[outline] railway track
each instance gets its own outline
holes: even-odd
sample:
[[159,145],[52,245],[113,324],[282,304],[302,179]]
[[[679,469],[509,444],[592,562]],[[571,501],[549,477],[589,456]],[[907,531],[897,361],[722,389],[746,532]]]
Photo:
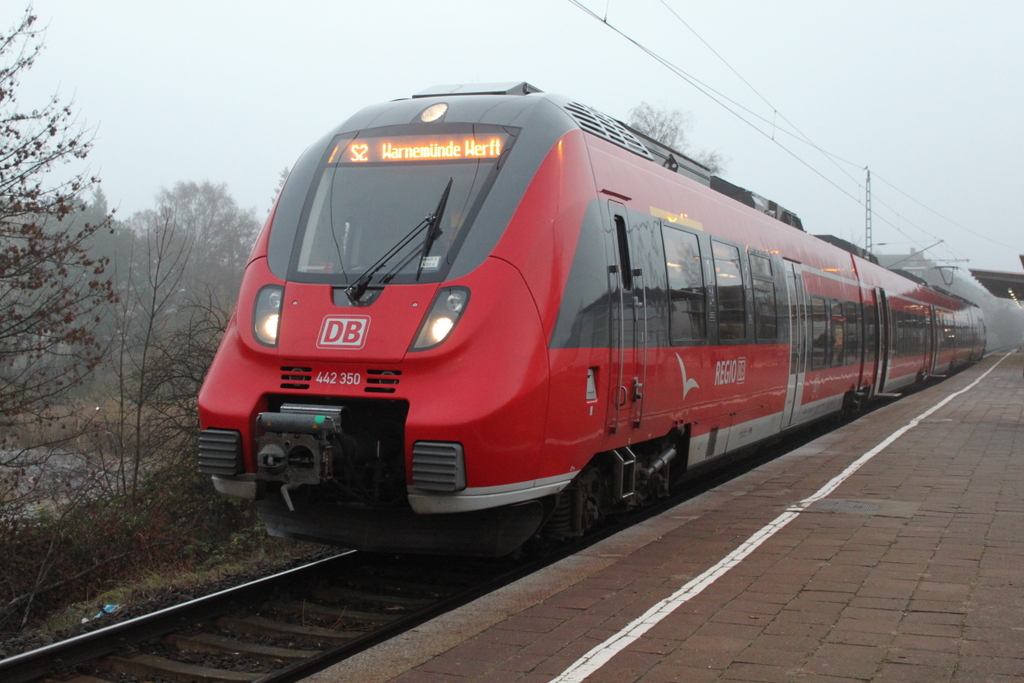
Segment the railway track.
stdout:
[[380,555],[349,551],[317,562],[0,661],[0,682],[19,683],[32,681],[90,683],[145,681],[155,683],[187,681],[284,683],[296,681],[466,603],[710,489],[822,435],[839,423],[810,429],[693,478],[670,497],[588,534],[585,538],[529,560]]
[[292,681],[445,612],[487,591],[493,580],[515,568],[509,561],[420,557],[411,562],[401,558],[348,551],[340,555],[0,661],[0,679],[6,683],[43,680],[88,683],[96,681]]

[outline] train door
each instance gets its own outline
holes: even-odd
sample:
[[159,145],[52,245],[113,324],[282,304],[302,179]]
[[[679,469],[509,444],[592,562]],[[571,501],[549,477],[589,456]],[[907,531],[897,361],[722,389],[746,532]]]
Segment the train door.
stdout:
[[789,307],[790,353],[790,359],[786,398],[781,427],[783,429],[791,426],[797,422],[806,370],[806,313],[802,280],[798,264],[784,260],[784,270]]
[[609,201],[616,261],[611,278],[612,331],[613,337],[612,359],[609,396],[613,404],[609,426],[611,433],[620,429],[639,426],[642,422],[647,358],[647,298],[644,274],[641,266],[640,231],[638,226],[630,222],[625,207],[617,202]]
[[930,305],[928,308],[928,316],[930,353],[927,357],[927,372],[931,375],[937,374],[939,343],[940,338],[939,331],[941,326],[938,324],[937,315],[935,307]]
[[876,287],[878,333],[876,351],[877,363],[876,386],[876,393],[884,393],[887,380],[890,352],[891,347],[890,338],[891,330],[888,300],[884,290]]

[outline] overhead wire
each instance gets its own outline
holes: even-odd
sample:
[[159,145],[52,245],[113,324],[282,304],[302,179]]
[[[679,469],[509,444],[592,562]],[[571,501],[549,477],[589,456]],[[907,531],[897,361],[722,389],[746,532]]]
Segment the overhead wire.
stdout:
[[[801,139],[824,155],[845,175],[853,181],[861,189],[865,188],[835,161],[841,161],[852,166],[860,167],[860,165],[825,150],[815,143],[793,122],[784,115],[714,48],[668,4],[667,0],[660,0],[661,4],[703,44],[759,98],[773,111],[773,115],[780,117],[798,133]],[[920,206],[953,225],[971,234],[998,245],[1016,249],[1017,247],[1000,242],[975,231],[951,219],[920,201],[876,174],[876,177],[893,189]],[[888,209],[924,234],[933,239],[943,241],[935,235],[902,216],[899,211],[876,196],[875,201]],[[892,227],[919,246],[920,244],[883,216],[875,214],[881,221]],[[951,256],[955,256],[949,246],[945,245]],[[865,203],[858,200],[859,205]]]
[[[825,150],[815,143],[792,121],[781,112],[712,46],[665,0],[660,0],[661,4],[739,79],[778,116],[791,126],[807,144],[813,147],[829,160],[845,175],[862,189],[864,189],[860,182],[839,165],[837,160],[861,169],[862,166]],[[876,174],[876,177],[890,187],[941,218],[973,234],[998,244],[1001,244],[947,218],[909,195]],[[900,215],[899,211],[876,196],[874,200],[932,239],[941,241],[940,238]],[[902,234],[901,230],[883,217],[878,215],[880,220],[894,227]]]
[[993,239],[975,231],[946,216],[932,208],[900,189],[884,178],[876,174],[876,177],[891,188],[911,201],[945,221],[975,236],[997,245],[1023,252],[1024,250],[1020,245],[1010,245]]
[[[736,101],[670,62],[617,28],[607,20],[607,16],[601,17],[585,5],[579,0],[567,0],[572,4],[596,20],[602,23],[638,48],[646,53],[678,76],[692,85],[711,99],[721,104],[718,100],[707,93],[713,93],[768,125],[775,125],[775,122],[769,120],[757,112]],[[799,140],[800,136],[784,128],[779,128],[778,130]],[[747,121],[743,120],[750,125],[754,125]]]
[[[840,166],[839,161],[857,168],[867,168],[863,165],[853,162],[828,151],[817,144],[792,121],[787,117],[716,50],[665,0],[660,0],[661,4],[765,104],[772,109],[774,115],[780,117],[798,133],[801,139],[820,153],[859,188],[865,190],[864,186],[844,168]],[[896,225],[875,211],[875,216],[884,223],[890,226],[919,246],[918,242],[905,233]],[[932,234],[903,217],[905,221],[909,223],[926,235],[942,243],[941,239]],[[876,196],[872,198],[878,203],[892,211],[900,219],[900,213]],[[858,200],[858,204],[864,205],[863,201]]]
[[799,139],[815,149],[827,159],[842,173],[860,187],[859,181],[838,164],[837,159],[857,168],[863,168],[863,164],[856,164],[826,151],[810,139],[795,123],[791,121],[783,114],[743,76],[670,6],[666,0],[660,0],[662,5],[702,43],[756,95],[772,110],[774,115],[779,116],[799,134]]
[[[727,105],[723,100],[727,101],[765,123],[769,123],[767,119],[704,83],[627,34],[583,5],[581,0],[567,0],[572,4],[612,30],[657,61],[685,81],[762,135],[832,186],[858,203],[863,203],[860,199],[821,172],[783,144]],[[800,137],[790,131],[780,128],[778,129],[803,142]]]
[[[740,120],[768,139],[800,163],[859,205],[865,206],[864,200],[852,194],[761,128],[728,105],[727,102],[765,124],[772,126],[773,131],[781,132],[817,150],[861,190],[866,189],[860,182],[836,162],[841,162],[857,168],[868,168],[818,146],[795,124],[784,115],[699,34],[664,0],[660,3],[745,84],[763,102],[773,111],[773,121],[767,118],[726,95],[687,72],[608,21],[606,8],[605,16],[601,17],[579,0],[567,0],[573,5],[619,35]],[[977,232],[945,216],[876,174],[874,176],[897,192],[949,223],[989,242],[1012,249],[1020,248],[1000,242]],[[894,213],[898,219],[902,219],[932,239],[940,239],[901,215],[897,210],[874,195],[872,199]],[[874,213],[877,218],[920,247],[919,242],[908,235],[896,224],[879,214]],[[777,125],[777,118],[781,118],[792,130]]]
[[[937,240],[939,244],[932,246],[939,246],[948,253],[950,259],[956,259],[956,254],[945,240],[926,230],[903,215],[896,209],[877,197],[877,195],[873,195],[872,200],[893,212],[896,216],[897,224],[896,226],[875,211],[873,215],[880,220],[893,227],[896,231],[912,240],[913,243],[920,248],[922,244],[906,235],[898,226],[900,220],[909,224],[919,231],[933,240]],[[878,174],[873,174],[876,178]]]

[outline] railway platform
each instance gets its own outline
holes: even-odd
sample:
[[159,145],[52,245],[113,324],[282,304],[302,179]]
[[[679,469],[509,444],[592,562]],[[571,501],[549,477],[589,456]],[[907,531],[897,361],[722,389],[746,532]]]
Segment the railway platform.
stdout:
[[501,590],[316,675],[308,680],[415,683],[592,681],[660,683],[672,681],[843,683],[858,681],[942,682],[1012,681],[1024,679],[1024,353],[994,355],[943,382],[906,397],[663,514]]

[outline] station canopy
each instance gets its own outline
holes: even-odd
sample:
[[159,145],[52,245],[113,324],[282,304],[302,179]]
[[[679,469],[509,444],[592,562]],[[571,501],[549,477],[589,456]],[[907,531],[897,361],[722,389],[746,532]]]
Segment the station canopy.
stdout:
[[[970,269],[971,274],[991,293],[996,297],[1024,302],[1024,272],[1020,273]],[[1020,256],[1023,268],[1024,266],[1024,255]]]

